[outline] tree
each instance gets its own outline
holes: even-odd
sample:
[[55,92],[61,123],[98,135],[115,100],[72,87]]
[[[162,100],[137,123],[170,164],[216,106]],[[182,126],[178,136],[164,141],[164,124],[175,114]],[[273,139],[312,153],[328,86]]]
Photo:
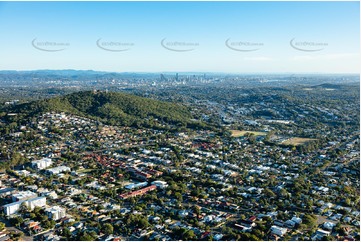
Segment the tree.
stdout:
[[259,241],[260,240],[256,235],[252,234],[249,235],[249,240],[254,241]]
[[315,215],[307,214],[305,216],[304,214],[303,220],[302,222],[309,228],[314,228],[317,224],[317,217]]
[[194,207],[193,205],[193,212],[197,215],[197,219],[199,219],[200,212],[200,208],[199,207],[195,205]]
[[79,237],[79,240],[82,241],[93,241],[94,239],[91,235],[86,232],[84,232],[84,234]]
[[183,201],[181,193],[177,192],[173,195],[176,197],[176,198],[178,202],[182,202]]
[[91,230],[89,234],[93,239],[94,240],[98,237],[97,233],[93,230],[92,231]]
[[13,238],[11,239],[16,240],[21,240],[21,237],[24,236],[24,233],[20,231],[20,232],[13,234]]
[[269,188],[265,188],[263,192],[264,193],[266,197],[270,198],[271,197],[276,197],[275,193],[271,190]]
[[71,232],[68,228],[64,228],[62,234],[63,232],[63,237],[64,235],[67,239],[68,241],[71,237]]
[[351,199],[350,198],[346,198],[344,203],[345,203],[346,206],[350,206],[351,204]]
[[145,218],[141,218],[140,220],[139,218],[138,224],[140,228],[147,228],[149,225],[148,220]]
[[196,236],[193,230],[187,230],[187,231],[183,233],[182,239],[185,240],[195,240],[196,238]]
[[251,135],[249,137],[249,141],[251,144],[255,144],[256,142],[256,137],[252,132]]
[[12,224],[19,227],[21,223],[22,224],[24,222],[23,218],[19,216],[13,218],[12,217],[10,221],[11,223]]
[[23,213],[29,212],[29,209],[25,202],[21,203],[21,204],[19,209],[20,213],[25,214]]
[[0,231],[2,231],[5,227],[5,223],[0,222]]
[[103,225],[103,229],[104,233],[108,235],[113,234],[114,229],[113,227],[110,223],[106,223]]
[[334,241],[335,239],[331,236],[323,236],[322,240],[325,241]]
[[13,153],[11,157],[10,163],[13,167],[14,166],[18,165],[22,163],[23,159],[20,153]]
[[282,197],[286,197],[288,194],[287,190],[283,188],[281,188],[278,193],[280,193],[278,194]]

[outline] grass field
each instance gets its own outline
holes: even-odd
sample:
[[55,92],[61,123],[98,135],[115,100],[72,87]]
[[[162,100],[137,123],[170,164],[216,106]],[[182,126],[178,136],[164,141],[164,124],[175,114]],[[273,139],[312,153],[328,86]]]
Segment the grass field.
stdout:
[[88,173],[94,170],[95,169],[80,169],[76,171],[79,173]]
[[263,136],[267,135],[267,132],[252,131],[240,130],[230,130],[232,138],[233,137],[239,137],[243,136],[247,133],[250,133],[256,136]]
[[303,138],[295,137],[293,138],[291,138],[286,140],[282,142],[281,143],[281,144],[288,145],[293,145],[295,146],[302,145],[310,141],[313,141],[318,139]]

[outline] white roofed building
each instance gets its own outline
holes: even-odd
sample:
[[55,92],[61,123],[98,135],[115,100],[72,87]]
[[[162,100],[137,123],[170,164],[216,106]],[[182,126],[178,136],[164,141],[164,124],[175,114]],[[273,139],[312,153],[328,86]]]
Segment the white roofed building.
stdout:
[[44,207],[46,204],[46,197],[35,197],[37,198],[30,199],[25,202],[27,202],[27,206],[28,206],[30,210],[32,210],[36,207]]
[[46,170],[47,173],[51,175],[54,175],[62,173],[67,171],[71,171],[70,167],[64,166],[59,166],[57,167],[51,168]]
[[19,201],[17,202],[16,202],[4,205],[3,207],[5,215],[9,216],[10,215],[14,214],[15,213],[19,210],[20,207],[23,202],[24,201]]
[[24,201],[32,198],[36,198],[37,196],[37,194],[33,192],[29,191],[21,191],[12,195],[12,200],[13,202],[20,201]]
[[32,210],[36,207],[44,207],[46,204],[46,198],[44,197],[36,197],[23,201],[19,201],[8,204],[7,204],[3,206],[5,215],[9,216],[10,215],[15,214],[20,208],[22,204],[26,205],[30,210]]
[[42,158],[44,159],[36,160],[31,162],[31,167],[36,169],[40,169],[39,170],[47,168],[53,164],[52,160],[49,158]]
[[55,221],[60,219],[66,216],[66,212],[65,208],[64,208],[57,206],[52,206],[54,207],[47,208],[45,211],[47,215],[50,219],[55,220]]
[[279,235],[277,236],[282,236],[287,233],[287,229],[285,228],[274,225],[271,228],[271,233],[274,234]]
[[154,181],[150,184],[155,185],[159,188],[163,189],[167,187],[168,187],[168,186],[167,182],[158,180],[156,181]]

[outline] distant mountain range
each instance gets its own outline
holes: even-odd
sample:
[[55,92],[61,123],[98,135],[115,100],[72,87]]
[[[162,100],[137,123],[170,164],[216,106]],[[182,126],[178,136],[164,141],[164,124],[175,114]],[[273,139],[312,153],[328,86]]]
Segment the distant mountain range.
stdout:
[[88,70],[80,70],[66,69],[64,70],[38,70],[20,71],[16,71],[10,70],[0,71],[0,74],[33,74],[52,75],[70,76],[75,75],[97,75],[108,74],[111,72],[107,72]]
[[127,76],[132,75],[138,75],[142,76],[147,75],[157,75],[161,74],[170,75],[174,75],[177,73],[183,75],[201,75],[205,74],[207,75],[224,76],[243,75],[247,76],[251,75],[262,76],[277,76],[292,77],[315,76],[359,76],[359,74],[355,73],[336,74],[320,73],[237,73],[217,72],[213,72],[207,71],[203,72],[199,71],[188,71],[184,72],[180,71],[170,71],[144,72],[129,72],[105,71],[83,70],[66,69],[60,70],[55,70],[45,69],[43,70],[27,70],[23,71],[9,70],[0,70],[0,74],[16,74],[23,75],[21,74],[40,75],[50,75],[65,76],[104,75],[110,75],[108,74],[117,75],[123,75]]
[[[65,78],[74,77],[84,77],[111,76],[132,77],[137,76],[148,75],[145,73],[141,74],[143,73],[122,72],[124,73],[114,72],[97,71],[91,70],[76,70],[68,69],[66,70],[41,70],[19,71],[15,71],[11,70],[5,71],[0,71],[0,75],[12,75],[23,76],[40,77],[45,76],[50,77],[48,76],[57,77],[67,77]],[[154,75],[156,74],[151,74]]]
[[[203,72],[113,72],[103,71],[85,70],[81,70],[66,69],[62,70],[34,70],[24,71],[6,70],[0,71],[0,74],[26,74],[35,75],[33,74],[40,75],[51,75],[66,76],[93,75],[107,75],[111,74],[116,75],[158,75],[162,73],[168,75],[174,75],[177,73],[179,73],[183,75],[202,75],[205,73]],[[218,74],[216,73],[204,72],[207,74]],[[221,74],[225,74],[227,73],[223,73]]]
[[154,118],[170,124],[187,124],[194,123],[190,111],[184,106],[174,103],[159,101],[128,94],[115,92],[83,91],[59,97],[51,98],[18,105],[13,107],[8,111],[18,113],[21,118],[28,118],[36,116],[43,113],[52,111],[69,113],[97,119],[105,123],[130,126],[135,125],[154,126]]

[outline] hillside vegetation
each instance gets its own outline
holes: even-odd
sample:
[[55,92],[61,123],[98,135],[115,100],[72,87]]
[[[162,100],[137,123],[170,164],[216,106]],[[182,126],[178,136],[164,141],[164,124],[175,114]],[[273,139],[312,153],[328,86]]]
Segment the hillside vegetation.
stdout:
[[183,125],[192,124],[192,116],[188,108],[179,104],[154,100],[129,94],[113,92],[108,93],[102,92],[97,92],[85,91],[70,94],[64,96],[41,100],[23,104],[16,106],[8,111],[18,113],[18,119],[32,117],[47,112],[63,112],[75,114],[92,118],[114,125],[125,125],[129,126],[136,125],[154,126],[155,119],[168,124]]

